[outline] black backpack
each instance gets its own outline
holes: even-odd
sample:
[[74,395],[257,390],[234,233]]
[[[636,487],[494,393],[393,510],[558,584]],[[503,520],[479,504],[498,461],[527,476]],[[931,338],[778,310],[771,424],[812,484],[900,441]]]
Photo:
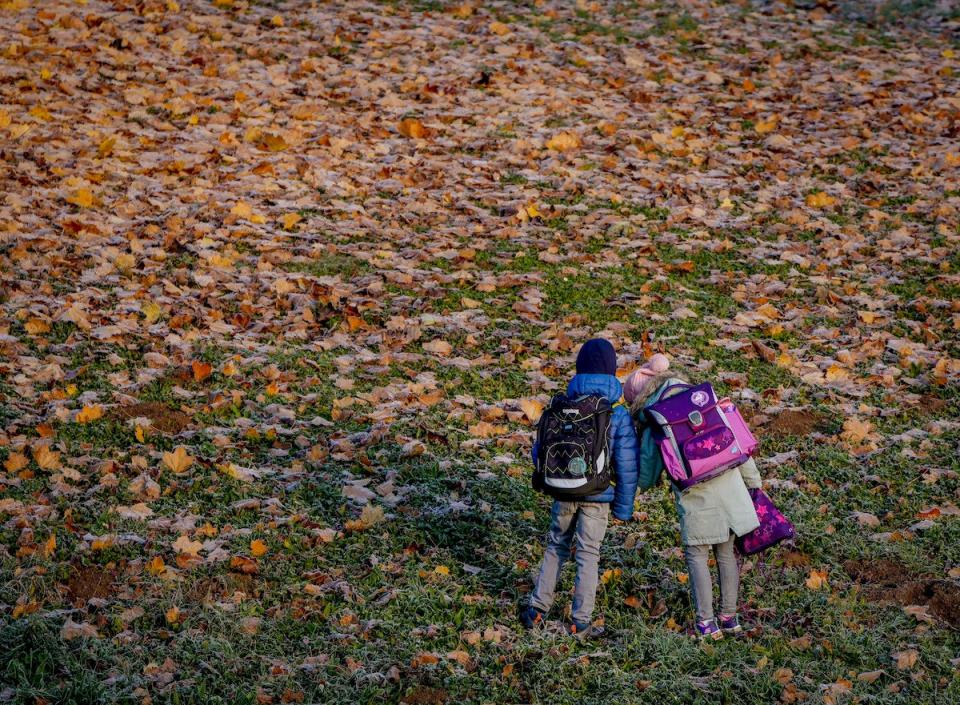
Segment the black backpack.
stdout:
[[533,488],[560,500],[575,501],[605,491],[610,485],[610,454],[608,442],[613,407],[607,398],[597,395],[586,395],[573,398],[558,393],[544,411],[537,426],[537,456],[533,479]]

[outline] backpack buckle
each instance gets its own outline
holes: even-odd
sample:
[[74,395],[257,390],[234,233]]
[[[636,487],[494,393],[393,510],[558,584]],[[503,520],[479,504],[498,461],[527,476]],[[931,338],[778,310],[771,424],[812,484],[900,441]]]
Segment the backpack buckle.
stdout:
[[701,426],[704,422],[701,412],[697,411],[691,411],[688,415],[688,419],[691,424],[694,428]]

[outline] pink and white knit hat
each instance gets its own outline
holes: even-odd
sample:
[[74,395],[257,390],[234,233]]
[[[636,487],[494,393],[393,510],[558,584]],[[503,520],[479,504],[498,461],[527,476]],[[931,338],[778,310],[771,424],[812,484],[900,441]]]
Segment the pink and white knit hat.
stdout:
[[631,404],[644,392],[647,385],[653,378],[667,371],[670,365],[668,357],[660,353],[656,353],[641,366],[631,373],[624,383],[623,388],[624,397],[627,403]]

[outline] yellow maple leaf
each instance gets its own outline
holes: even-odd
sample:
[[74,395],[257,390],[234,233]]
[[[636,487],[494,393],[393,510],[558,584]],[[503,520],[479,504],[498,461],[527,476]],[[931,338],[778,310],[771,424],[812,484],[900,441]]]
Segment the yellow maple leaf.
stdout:
[[576,133],[567,131],[562,131],[550,138],[545,145],[548,149],[561,152],[574,150],[580,147],[582,143],[580,138]]
[[8,111],[4,110],[0,110],[0,129],[4,129],[10,126],[12,119]]
[[172,452],[165,452],[162,457],[163,463],[173,472],[179,474],[185,472],[193,463],[195,458],[189,455],[183,446],[179,446]]
[[601,576],[601,583],[605,585],[614,580],[622,575],[622,569],[618,568],[613,569],[609,569],[605,570]]
[[192,540],[184,534],[181,534],[175,542],[173,542],[172,547],[177,553],[192,556],[197,556],[203,547],[202,543],[198,541]]
[[302,216],[298,213],[292,212],[283,215],[280,220],[281,223],[284,230],[291,231],[297,223],[301,222]]
[[151,301],[146,303],[141,306],[141,312],[144,316],[145,322],[151,325],[157,321],[163,313],[163,309],[156,303]]
[[56,538],[56,534],[51,534],[45,543],[44,542],[42,553],[44,557],[48,558],[52,556],[55,550],[57,545]]
[[41,469],[50,470],[58,469],[61,465],[60,456],[60,452],[51,450],[49,446],[45,444],[33,447],[32,451],[34,459],[37,464]]
[[818,208],[828,207],[837,203],[837,199],[823,191],[822,191],[807,195],[805,200],[807,205]]
[[757,122],[754,127],[755,131],[759,134],[766,134],[776,129],[777,123],[776,116],[768,120],[762,120]]
[[75,418],[76,423],[85,424],[95,421],[101,418],[104,412],[102,406],[98,404],[86,405],[78,412]]
[[51,327],[48,322],[40,318],[35,317],[30,319],[24,324],[24,328],[28,334],[35,336],[49,332]]
[[101,141],[98,146],[98,158],[105,158],[111,154],[116,144],[116,136],[108,136]]
[[53,119],[53,117],[49,111],[42,106],[37,105],[30,109],[29,114],[34,117],[40,120],[45,121],[49,121]]
[[66,200],[67,202],[78,206],[82,208],[90,208],[94,203],[94,197],[91,191],[86,188],[81,188],[72,193]]
[[509,26],[499,21],[492,21],[489,26],[489,30],[493,33],[499,36],[504,36],[511,33]]
[[818,590],[828,588],[827,571],[824,571],[813,569],[806,580],[806,586],[812,590]]
[[250,548],[251,554],[255,557],[259,557],[264,555],[268,552],[268,548],[267,544],[263,541],[259,539],[255,539],[250,542]]
[[100,551],[105,550],[113,546],[115,542],[115,537],[110,535],[94,538],[91,542],[91,551]]
[[161,556],[154,556],[151,560],[146,563],[145,568],[148,574],[156,576],[161,575],[166,569],[165,562]]
[[271,133],[262,133],[260,137],[260,147],[268,151],[277,152],[286,150],[289,146],[282,136]]
[[4,463],[4,469],[9,473],[13,474],[18,472],[29,464],[29,460],[24,454],[17,452],[11,452]]
[[230,213],[244,219],[249,219],[253,214],[252,206],[244,201],[238,201],[231,210]]
[[521,409],[528,420],[532,423],[536,423],[539,419],[542,413],[544,406],[541,402],[535,399],[523,399],[518,403]]
[[171,625],[175,624],[180,620],[181,612],[177,606],[173,606],[165,612],[165,618],[167,623]]
[[450,570],[448,566],[444,565],[439,565],[435,567],[434,572],[435,574],[443,576],[449,576]]

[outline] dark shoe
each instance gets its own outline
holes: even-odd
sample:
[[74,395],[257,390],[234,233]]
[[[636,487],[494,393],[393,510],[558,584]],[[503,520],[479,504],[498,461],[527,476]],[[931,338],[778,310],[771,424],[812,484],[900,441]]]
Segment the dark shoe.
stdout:
[[568,634],[579,640],[584,640],[597,638],[603,635],[604,631],[603,627],[596,626],[590,623],[582,623],[574,621],[567,626]]
[[696,628],[697,636],[701,642],[711,640],[715,641],[723,638],[724,634],[720,627],[719,627],[714,619],[702,621],[696,622]]
[[543,625],[545,614],[533,607],[526,607],[521,613],[519,619],[523,626],[527,629],[531,629]]
[[733,616],[720,615],[719,620],[719,624],[721,629],[724,634],[733,635],[738,635],[743,632],[743,628],[739,623],[737,615],[731,615]]

